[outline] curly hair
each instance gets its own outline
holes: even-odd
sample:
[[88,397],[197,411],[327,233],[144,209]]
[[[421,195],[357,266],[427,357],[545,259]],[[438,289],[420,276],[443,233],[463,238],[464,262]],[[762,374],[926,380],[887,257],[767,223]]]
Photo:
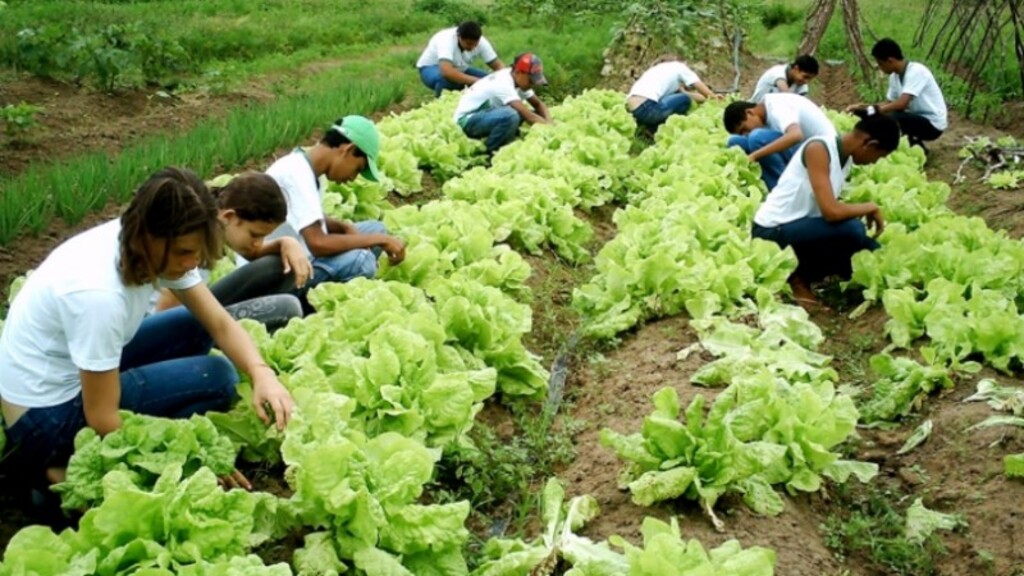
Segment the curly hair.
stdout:
[[169,240],[199,231],[204,239],[199,260],[201,268],[210,268],[223,253],[222,231],[217,216],[217,208],[214,198],[202,180],[194,173],[186,169],[167,167],[153,174],[136,192],[131,202],[121,217],[119,274],[125,286],[137,286],[153,282],[167,264],[170,246],[169,241],[159,262],[151,261],[146,248],[148,239]]

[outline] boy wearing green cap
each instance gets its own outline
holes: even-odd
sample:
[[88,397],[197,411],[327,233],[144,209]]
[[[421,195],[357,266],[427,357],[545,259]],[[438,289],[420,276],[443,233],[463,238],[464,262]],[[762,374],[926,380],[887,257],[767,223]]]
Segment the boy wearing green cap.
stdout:
[[379,135],[372,121],[364,117],[352,115],[336,121],[326,132],[318,143],[308,148],[298,148],[278,160],[265,172],[276,180],[287,200],[288,212],[286,221],[268,236],[267,240],[285,236],[295,238],[305,249],[312,262],[313,274],[303,291],[325,281],[345,282],[357,277],[373,278],[377,270],[377,258],[384,251],[393,265],[404,260],[405,248],[403,241],[386,233],[383,223],[378,221],[342,222],[323,213],[321,177],[336,183],[349,182],[359,175],[376,182],[379,176],[377,165],[380,147]]

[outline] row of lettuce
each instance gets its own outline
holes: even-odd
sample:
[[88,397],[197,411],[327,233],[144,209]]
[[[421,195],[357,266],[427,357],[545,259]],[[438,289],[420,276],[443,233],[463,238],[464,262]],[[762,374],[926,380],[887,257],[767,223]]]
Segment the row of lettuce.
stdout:
[[[623,483],[640,506],[681,497],[699,502],[717,527],[725,527],[713,511],[718,498],[734,492],[759,514],[778,514],[784,507],[776,486],[791,492],[818,490],[824,478],[871,480],[875,465],[841,459],[840,447],[858,424],[891,421],[907,415],[923,394],[952,384],[950,372],[976,372],[983,362],[1004,371],[1017,369],[1022,358],[1020,271],[1024,261],[1022,244],[945,208],[949,188],[924,179],[922,154],[904,147],[883,163],[855,170],[848,193],[852,200],[872,199],[882,204],[891,223],[877,252],[858,255],[849,289],[862,289],[866,303],[883,302],[894,348],[910,348],[924,335],[923,363],[883,353],[871,361],[881,378],[859,411],[852,397],[837,390],[838,375],[818,349],[823,336],[802,310],[776,300],[796,262],[790,252],[749,237],[750,220],[763,194],[756,174],[739,151],[722,149],[717,107],[706,106],[661,128],[656,146],[630,157],[632,125],[617,93],[592,91],[554,108],[557,125],[535,129],[497,154],[489,167],[480,166],[479,147],[449,122],[452,96],[382,122],[386,183],[331,187],[324,208],[342,219],[380,218],[409,241],[406,263],[382,269],[381,280],[323,286],[312,295],[318,313],[270,335],[251,325],[265,356],[282,374],[301,408],[283,436],[264,428],[242,404],[232,413],[176,422],[130,416],[122,430],[103,439],[83,431],[65,484],[59,488],[68,509],[90,507],[78,529],[57,535],[38,526],[21,531],[8,548],[0,574],[259,574],[291,574],[289,565],[264,566],[252,548],[298,532],[305,538],[291,565],[298,574],[466,574],[467,503],[423,504],[423,493],[445,446],[463,442],[476,414],[494,393],[538,398],[544,394],[548,374],[521,342],[531,328],[529,267],[518,251],[537,253],[549,247],[571,264],[586,261],[593,229],[575,213],[615,200],[626,205],[614,215],[618,234],[597,254],[595,278],[575,291],[574,304],[590,337],[607,341],[649,319],[687,312],[700,337],[697,348],[716,357],[690,378],[694,384],[724,388],[710,401],[699,395],[684,409],[674,388],[658,391],[640,433],[603,431],[601,441],[624,460]],[[596,543],[574,533],[598,512],[591,497],[565,500],[562,487],[553,481],[543,492],[545,532],[532,541],[493,539],[473,574],[549,573],[562,560],[573,574],[688,574],[710,569],[736,574],[771,574],[772,551],[730,543],[711,551],[682,539],[677,525],[645,520],[643,548],[616,538]],[[231,472],[237,451],[253,462],[285,462],[291,498],[217,489],[216,476]],[[393,208],[388,193],[413,194],[423,190],[421,167],[446,180],[439,200]],[[935,522],[935,514],[920,507],[915,517]],[[1019,457],[1009,456],[1007,473],[1020,468]],[[833,116],[839,129],[849,128],[849,117]]]
[[[594,91],[553,108],[556,125],[535,130],[494,157],[490,167],[475,166],[479,144],[466,139],[449,120],[454,101],[451,96],[381,123],[385,145],[383,167],[391,182],[331,188],[324,207],[337,217],[379,218],[409,242],[403,265],[383,268],[378,279],[317,287],[310,297],[318,312],[269,335],[259,325],[246,325],[297,400],[298,411],[283,435],[261,425],[243,400],[233,412],[175,422],[127,414],[123,429],[102,438],[86,429],[78,436],[66,483],[57,486],[67,510],[86,510],[77,527],[57,534],[39,525],[24,529],[11,539],[0,574],[197,574],[280,574],[457,575],[470,573],[464,554],[469,503],[435,504],[423,499],[444,447],[469,442],[466,435],[484,401],[496,393],[539,399],[546,391],[548,373],[521,340],[531,329],[529,266],[514,248],[535,253],[550,247],[569,262],[584,262],[593,228],[573,211],[608,203],[629,179],[632,124],[617,93]],[[473,575],[552,573],[560,557],[585,574],[689,574],[726,569],[735,574],[771,574],[775,555],[761,548],[743,550],[734,542],[707,553],[699,543],[682,540],[677,525],[647,521],[643,548],[619,540],[597,543],[570,534],[597,511],[592,499],[565,501],[557,482],[545,489],[546,534],[533,541],[493,539]],[[216,478],[232,472],[237,455],[254,462],[285,463],[289,497],[220,489]],[[422,167],[449,178],[439,200],[394,209],[387,200],[390,189],[406,195],[422,190]],[[290,563],[267,566],[252,551],[290,536],[304,539]]]

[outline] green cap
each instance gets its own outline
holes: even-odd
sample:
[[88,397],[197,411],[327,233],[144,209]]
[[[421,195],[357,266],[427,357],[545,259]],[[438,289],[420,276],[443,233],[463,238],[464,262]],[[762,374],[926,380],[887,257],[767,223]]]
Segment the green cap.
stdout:
[[366,155],[368,167],[362,172],[362,176],[368,180],[375,182],[379,181],[380,176],[377,164],[380,151],[380,138],[378,130],[372,121],[365,117],[357,115],[350,115],[343,118],[340,124],[333,125],[331,129],[339,132],[355,145]]

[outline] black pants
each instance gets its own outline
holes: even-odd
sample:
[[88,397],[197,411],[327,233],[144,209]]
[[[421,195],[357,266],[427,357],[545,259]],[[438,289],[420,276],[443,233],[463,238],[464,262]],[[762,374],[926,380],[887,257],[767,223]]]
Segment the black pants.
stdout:
[[898,122],[901,132],[906,135],[911,145],[923,146],[923,142],[935,140],[941,136],[943,132],[934,127],[929,120],[923,116],[900,111],[889,113],[889,116]]
[[213,284],[210,288],[213,294],[235,319],[250,318],[265,324],[270,331],[285,325],[291,318],[303,316],[303,309],[300,300],[290,293],[294,288],[294,273],[284,274],[282,260],[278,255],[269,255],[257,259],[239,267]]

